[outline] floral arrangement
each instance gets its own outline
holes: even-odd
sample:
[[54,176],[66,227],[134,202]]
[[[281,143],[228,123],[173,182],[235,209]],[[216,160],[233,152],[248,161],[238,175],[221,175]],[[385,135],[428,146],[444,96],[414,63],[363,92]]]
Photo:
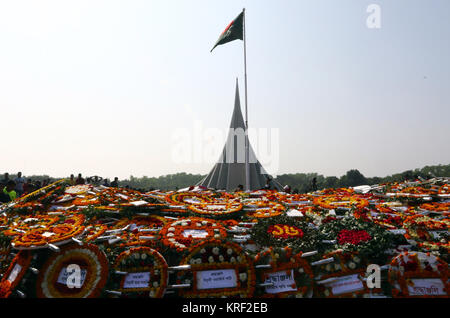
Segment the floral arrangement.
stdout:
[[[438,220],[424,215],[418,214],[406,218],[404,221],[404,227],[407,231],[404,238],[415,240],[419,246],[424,248],[427,250],[439,250],[440,248],[450,250],[449,235],[448,231],[450,224],[450,219]],[[438,233],[442,230],[441,234]]]
[[58,245],[70,242],[71,238],[80,235],[84,232],[84,227],[82,224],[84,221],[84,216],[81,214],[76,214],[64,219],[63,218],[63,223],[55,223],[43,228],[32,229],[14,237],[11,244],[15,249],[31,249],[47,247],[48,243]]
[[188,204],[189,205],[195,202],[196,204],[203,203],[211,203],[212,199],[208,196],[204,194],[200,193],[192,192],[176,192],[166,196],[166,200],[170,203],[176,205],[184,205]]
[[183,251],[201,241],[212,238],[219,239],[227,238],[227,232],[223,225],[217,221],[209,219],[194,217],[188,218],[181,218],[177,221],[166,224],[159,233],[159,238],[163,245],[174,249],[179,252]]
[[127,250],[121,253],[114,262],[113,269],[120,272],[127,273],[126,275],[121,274],[122,278],[117,279],[117,274],[111,277],[108,288],[113,290],[120,291],[124,296],[128,297],[137,296],[155,298],[161,298],[164,294],[167,285],[168,277],[168,266],[163,256],[155,250],[148,247],[136,247]]
[[[190,265],[190,269],[185,271],[179,271],[177,275],[177,283],[182,284],[190,284],[192,288],[179,290],[182,297],[234,297],[247,298],[253,295],[255,288],[255,271],[252,259],[237,244],[220,240],[213,239],[207,240],[191,247],[187,256],[182,259],[181,264]],[[235,287],[217,287],[225,276],[232,278],[228,283]],[[212,279],[217,276],[217,282],[212,282],[206,286],[203,284],[204,280]]]
[[302,252],[295,254],[293,250],[287,247],[283,248],[277,248],[269,247],[257,254],[254,261],[255,265],[270,265],[270,269],[260,269],[257,275],[257,284],[271,283],[274,285],[261,288],[256,288],[255,297],[275,297],[279,298],[284,297],[293,297],[297,298],[310,297],[314,283],[314,275],[310,265],[306,259],[302,257]]
[[277,247],[281,248],[288,247],[293,249],[297,254],[300,250],[305,252],[315,250],[319,243],[319,233],[309,222],[292,218],[283,215],[275,217],[261,220],[248,232],[255,243],[262,247]]
[[[448,272],[448,264],[436,256],[429,253],[417,252],[404,252],[392,259],[390,266],[388,275],[391,286],[393,286],[392,293],[393,297],[439,297],[448,298],[450,295],[450,286]],[[422,279],[429,280],[427,284],[420,284]]]
[[246,215],[249,218],[254,218],[258,219],[269,218],[277,216],[283,214],[286,209],[287,208],[283,205],[279,203],[270,201],[256,201],[251,204],[256,207],[255,208],[247,212]]
[[[367,264],[387,264],[399,252],[409,248],[410,253],[430,252],[445,262],[449,262],[449,203],[443,200],[448,197],[448,179],[435,180],[382,184],[371,193],[361,194],[350,188],[328,189],[306,194],[290,194],[273,190],[231,193],[198,189],[180,192],[168,191],[152,191],[145,193],[128,189],[88,185],[81,187],[70,187],[66,180],[61,180],[32,194],[0,207],[0,273],[5,275],[19,251],[19,255],[32,255],[32,261],[16,286],[4,280],[1,286],[1,293],[10,297],[34,297],[37,293],[37,272],[47,268],[45,262],[70,247],[82,249],[95,243],[109,259],[110,280],[107,289],[123,291],[123,296],[167,297],[186,295],[182,289],[171,289],[167,296],[156,289],[132,292],[120,285],[125,277],[115,273],[115,262],[120,254],[132,249],[155,251],[172,266],[183,264],[196,246],[210,240],[239,247],[241,251],[235,253],[232,247],[229,258],[228,251],[216,246],[199,251],[187,261],[189,265],[215,266],[234,281],[236,276],[236,287],[206,288],[201,278],[208,278],[208,271],[217,269],[203,269],[194,273],[186,269],[172,272],[167,278],[171,284],[183,284],[189,280],[191,288],[186,290],[187,294],[194,289],[202,298],[211,295],[234,296],[254,295],[264,297],[311,297],[311,290],[304,291],[304,287],[316,285],[312,297],[354,297],[369,296],[365,288],[340,293],[336,284],[345,279],[360,287],[359,278],[352,277]],[[268,285],[258,286],[251,282],[247,266],[234,267],[246,261],[257,274],[258,284],[262,284],[279,273],[288,282],[293,276],[297,290],[286,287],[281,293],[271,293]],[[395,289],[401,298],[414,289],[432,288],[412,277],[402,289],[397,278],[390,283],[382,279],[384,295],[391,296]],[[73,297],[75,293],[61,292],[61,286],[54,282],[59,287],[46,287],[46,296]],[[137,268],[144,254],[145,261],[153,259],[149,254],[140,253],[141,259],[126,258],[136,264],[127,263],[129,268]],[[83,273],[90,266],[98,264],[79,256]],[[329,256],[334,258],[333,262],[317,266],[313,261]],[[339,279],[332,283],[315,284],[326,276]],[[55,270],[51,279],[58,279],[64,274],[62,269]],[[297,279],[309,279],[314,276],[314,283],[306,284]],[[153,272],[151,279],[159,280],[161,272]],[[255,267],[251,260],[257,261],[257,266],[270,264],[271,268]],[[423,271],[419,278],[428,279],[429,271]],[[295,266],[303,264],[297,271],[281,266]],[[105,291],[95,297],[112,296]],[[310,257],[296,256],[315,251]],[[312,262],[312,273],[304,269]],[[44,296],[41,284],[39,297]],[[437,288],[443,291],[442,283]]]
[[233,214],[242,210],[243,204],[239,202],[233,201],[228,202],[218,202],[206,203],[192,204],[188,206],[188,209],[195,213],[195,214],[199,214],[206,217],[213,217],[211,218],[220,217],[229,217]]
[[365,199],[354,196],[344,195],[327,195],[323,196],[317,197],[313,200],[314,204],[326,209],[347,208],[352,208],[361,209],[368,206],[369,202]]
[[0,298],[8,298],[18,285],[22,279],[29,267],[31,262],[32,256],[31,252],[25,251],[20,251],[13,259],[9,267],[5,272],[0,282]]
[[[316,297],[339,298],[346,298],[363,297],[369,295],[371,291],[368,288],[363,279],[367,265],[366,260],[360,256],[358,252],[345,252],[342,250],[337,250],[323,255],[323,259],[334,258],[333,262],[319,265],[314,269],[316,277],[320,279],[324,283],[316,283],[314,290]],[[380,292],[380,289],[375,289],[371,292]],[[324,282],[328,280],[328,284]]]
[[[77,245],[67,246],[63,248],[60,252],[50,256],[38,274],[37,285],[37,297],[42,298],[90,298],[99,296],[101,291],[107,280],[108,274],[108,262],[105,254],[95,245],[90,244],[86,244],[81,247]],[[81,274],[80,286],[68,286],[67,281],[67,268],[69,264],[75,264],[79,266]]]
[[348,216],[343,218],[334,220],[321,225],[319,229],[322,240],[329,241],[333,244],[323,244],[322,247],[325,251],[332,251],[341,249],[345,252],[357,252],[365,259],[373,261],[378,264],[382,264],[385,260],[386,256],[383,252],[396,245],[397,237],[382,227],[376,224],[367,222]]

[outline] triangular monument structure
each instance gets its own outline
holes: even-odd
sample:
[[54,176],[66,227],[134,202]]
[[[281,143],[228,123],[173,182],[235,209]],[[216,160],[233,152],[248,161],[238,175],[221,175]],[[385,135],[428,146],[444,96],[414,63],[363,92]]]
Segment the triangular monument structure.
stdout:
[[[196,185],[219,190],[235,191],[241,184],[244,188],[246,183],[245,144],[245,124],[241,110],[238,83],[236,79],[236,86],[235,103],[228,136],[226,143],[218,161],[207,176]],[[249,162],[248,166],[250,171],[249,190],[257,190],[262,189],[266,186],[268,178],[270,178],[270,188],[273,189],[281,190],[281,185],[268,175],[256,157],[251,145],[249,145]]]

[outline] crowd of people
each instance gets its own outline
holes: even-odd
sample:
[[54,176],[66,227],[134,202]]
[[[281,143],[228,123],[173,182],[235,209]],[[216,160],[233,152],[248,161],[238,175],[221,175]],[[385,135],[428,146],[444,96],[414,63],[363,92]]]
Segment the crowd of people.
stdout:
[[9,173],[4,173],[4,176],[2,180],[0,180],[0,203],[8,202],[14,200],[19,197],[27,194],[46,186],[51,183],[51,179],[47,178],[42,180],[33,180],[30,178],[27,179],[23,177],[22,172],[18,172],[17,177],[13,178],[10,177]]
[[[0,203],[6,203],[28,194],[48,185],[55,180],[48,178],[41,180],[23,177],[22,172],[18,172],[15,178],[10,177],[9,173],[6,172],[0,182]],[[119,187],[119,181],[117,176],[111,183],[108,179],[97,176],[92,176],[85,179],[80,172],[77,178],[72,174],[70,175],[69,182],[72,185],[79,185],[89,183],[97,186],[101,185],[109,187]]]

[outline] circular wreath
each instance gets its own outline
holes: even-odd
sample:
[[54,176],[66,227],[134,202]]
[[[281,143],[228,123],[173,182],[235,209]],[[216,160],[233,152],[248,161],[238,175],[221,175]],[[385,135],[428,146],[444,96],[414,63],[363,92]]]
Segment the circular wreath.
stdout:
[[352,208],[361,209],[368,206],[369,202],[365,199],[356,196],[344,195],[325,195],[327,196],[322,196],[314,198],[313,203],[323,208],[328,209],[346,208],[348,209]]
[[73,186],[66,187],[65,192],[66,194],[77,195],[83,194],[91,190],[93,186],[89,185],[75,185]]
[[0,298],[8,298],[14,290],[17,287],[31,264],[32,256],[31,252],[27,251],[19,251],[19,253],[15,256],[7,270],[5,272],[0,282]]
[[201,241],[213,238],[218,239],[222,239],[227,237],[227,233],[225,227],[220,222],[210,219],[195,217],[191,217],[189,218],[182,218],[173,222],[166,224],[159,233],[159,239],[162,243],[164,245],[170,248],[176,249],[176,251],[180,252],[185,250]]
[[402,227],[404,218],[400,215],[396,213],[382,212],[375,212],[368,209],[364,209],[360,210],[354,210],[354,216],[356,219],[360,219],[368,222],[372,222],[381,226],[382,227],[390,229],[397,229]]
[[[113,278],[111,288],[112,288],[126,294],[127,297],[132,296],[138,296],[145,295],[146,297],[157,298],[161,298],[164,294],[167,285],[168,277],[168,266],[163,256],[155,250],[148,247],[136,247],[122,252],[117,258],[114,263],[113,269],[117,271],[129,273],[120,279],[117,279],[117,275]],[[148,287],[137,287],[133,288],[125,285],[127,281],[127,275],[131,273],[136,273],[141,274],[148,273]]]
[[286,210],[285,206],[279,203],[271,201],[254,201],[256,202],[252,202],[250,206],[251,210],[247,211],[246,215],[248,218],[252,218],[261,219],[274,217],[282,214]]
[[189,210],[197,214],[207,217],[215,218],[230,217],[243,209],[243,204],[239,202],[235,201],[230,201],[228,202],[218,202],[206,203],[192,204],[188,206]]
[[[335,260],[332,262],[315,266],[314,271],[316,275],[321,280],[330,280],[330,284],[316,284],[314,289],[316,297],[338,298],[359,297],[369,295],[371,291],[368,288],[363,279],[368,264],[366,259],[362,257],[358,252],[345,252],[342,250],[336,250],[322,256],[323,259],[332,258]],[[359,287],[352,291],[347,291],[340,293],[333,293],[333,285],[332,278],[338,278],[343,279],[357,274],[357,279],[361,282]],[[381,289],[373,289],[372,292],[381,292]]]
[[[51,256],[43,266],[39,273],[37,281],[37,297],[42,298],[94,298],[99,296],[108,276],[108,262],[104,253],[96,245],[87,244],[82,247],[75,245],[66,247],[58,253]],[[80,269],[81,279],[80,278],[81,287],[75,286],[69,286],[68,281],[64,282],[64,277],[67,276],[67,267],[73,264],[78,265]]]
[[443,184],[443,185],[439,187],[438,192],[439,195],[446,195],[450,194],[450,184]]
[[[429,253],[415,252],[404,252],[393,258],[391,262],[388,275],[389,281],[392,287],[392,297],[441,297],[448,298],[450,295],[450,288],[448,268],[448,264],[436,256]],[[440,279],[443,286],[444,294],[446,295],[440,295],[436,289],[436,286],[432,286],[428,288],[415,286],[413,279],[425,279]],[[433,294],[434,291],[437,295],[425,295],[429,292]],[[410,295],[411,292],[416,293],[415,295]]]
[[295,282],[290,286],[285,285],[286,290],[289,286],[291,290],[277,292],[270,287],[265,287],[264,291],[261,289],[256,289],[255,296],[284,298],[285,297],[294,297],[298,298],[309,297],[314,283],[314,275],[310,265],[302,256],[302,252],[295,254],[291,248],[275,248],[271,247],[259,253],[255,256],[254,263],[256,265],[271,265],[270,269],[261,270],[257,276],[257,284],[265,283],[289,280]]
[[71,238],[82,234],[85,227],[81,225],[84,221],[84,216],[81,214],[76,214],[63,219],[63,223],[55,224],[55,223],[47,227],[43,228],[32,229],[15,237],[12,242],[12,246],[16,249],[30,249],[45,248],[49,243],[57,245],[64,244],[71,241]]
[[115,235],[121,238],[120,247],[140,246],[144,245],[149,246],[154,246],[158,233],[158,229],[162,228],[166,224],[168,223],[168,219],[158,216],[153,215],[149,216],[135,216],[130,220],[123,220],[116,225],[114,229],[122,228],[129,225],[128,229]]
[[438,202],[435,202],[431,203],[425,203],[419,206],[419,208],[423,210],[435,212],[440,213],[447,213],[447,215],[450,211],[450,202],[444,202],[440,203]]
[[188,204],[188,205],[192,204],[191,200],[193,199],[195,203],[196,204],[205,203],[209,203],[213,202],[209,195],[203,193],[187,192],[176,192],[166,196],[166,201],[171,204],[178,205],[184,205]]
[[11,236],[20,235],[26,232],[34,229],[45,228],[59,221],[59,217],[54,216],[42,215],[27,215],[25,216],[17,217],[10,219],[7,229],[3,233],[4,235]]
[[396,236],[382,227],[376,224],[367,222],[348,216],[343,218],[331,220],[320,225],[319,229],[322,240],[334,241],[336,243],[330,244],[323,244],[322,246],[325,250],[330,251],[341,249],[345,252],[358,252],[363,258],[374,261],[378,264],[384,264],[386,255],[385,251],[395,245],[397,240]]
[[[450,219],[437,220],[425,215],[418,214],[409,217],[405,219],[404,223],[404,227],[406,230],[405,238],[410,239],[417,241],[418,245],[428,250],[437,250],[442,247],[448,251],[450,249],[450,245],[448,231],[450,224]],[[433,235],[433,231],[443,231],[441,235]]]
[[[179,290],[182,297],[234,297],[247,298],[252,297],[255,287],[255,271],[252,259],[243,250],[238,244],[215,239],[202,242],[190,248],[188,255],[183,258],[180,264],[188,264],[192,267],[189,270],[177,272],[177,284],[191,284],[191,288]],[[215,270],[219,271],[222,270],[234,270],[236,282],[236,287],[200,289],[199,282],[200,279],[199,272]]]
[[318,244],[318,231],[306,221],[297,219],[282,215],[272,218],[260,220],[249,232],[255,243],[262,247],[277,247],[281,248],[288,247],[293,249],[296,253],[300,251],[306,252],[316,249]]

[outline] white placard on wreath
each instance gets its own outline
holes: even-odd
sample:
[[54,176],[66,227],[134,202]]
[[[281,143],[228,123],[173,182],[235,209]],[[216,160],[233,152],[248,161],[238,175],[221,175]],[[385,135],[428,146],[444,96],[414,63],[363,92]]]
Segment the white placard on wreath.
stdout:
[[150,277],[150,272],[136,272],[134,273],[128,273],[125,278],[124,281],[123,287],[124,289],[137,288],[147,288],[149,287]]
[[[64,285],[67,285],[67,280],[69,277],[69,276],[74,274],[73,272],[69,272],[67,271],[67,267],[63,267],[58,277],[57,282]],[[84,283],[86,278],[87,272],[87,270],[85,269],[81,269],[80,272],[80,286],[83,286]]]
[[408,291],[410,296],[420,296],[429,295],[436,296],[447,295],[446,290],[445,292],[445,287],[441,279],[437,278],[430,278],[426,279],[411,279],[414,285],[410,287],[408,284]]
[[218,270],[213,270],[201,271],[197,272],[196,276],[197,282],[197,289],[201,290],[206,289],[231,288],[237,287],[237,277],[235,269],[220,269]]
[[295,291],[298,289],[291,286],[296,286],[294,278],[294,273],[292,269],[289,271],[281,271],[272,273],[268,273],[266,278],[265,283],[272,283],[272,286],[266,286],[265,291],[270,294],[274,294],[284,292],[291,291]]
[[11,284],[12,283],[16,280],[17,276],[20,272],[22,270],[22,266],[18,264],[15,264],[15,265],[8,278],[8,280]]
[[349,275],[341,277],[339,277],[335,280],[327,285],[327,287],[331,287],[333,295],[337,295],[341,294],[354,292],[356,291],[363,290],[364,288],[363,282],[358,278],[359,274],[352,274],[354,275]]

